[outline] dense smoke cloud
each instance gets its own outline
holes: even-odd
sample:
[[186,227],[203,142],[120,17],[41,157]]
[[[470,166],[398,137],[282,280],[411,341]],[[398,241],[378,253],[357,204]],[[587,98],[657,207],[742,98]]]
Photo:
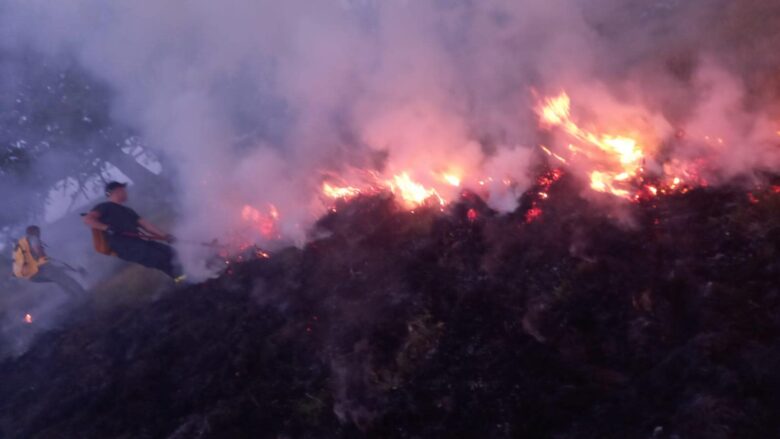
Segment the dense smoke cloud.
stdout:
[[[743,71],[737,67],[739,47],[718,47],[711,26],[722,18],[717,11],[735,12],[715,1],[675,2],[627,2],[559,0],[487,1],[271,1],[245,0],[166,2],[151,0],[75,1],[5,0],[2,4],[2,41],[13,46],[30,45],[49,54],[69,53],[114,91],[113,117],[138,129],[152,145],[175,162],[183,217],[177,231],[182,236],[218,236],[241,225],[241,207],[247,204],[263,209],[271,203],[279,208],[281,234],[301,240],[309,223],[325,210],[318,191],[325,175],[350,176],[357,169],[372,169],[384,176],[406,171],[423,184],[434,184],[432,173],[455,172],[463,174],[468,185],[485,176],[513,179],[514,186],[494,185],[490,201],[495,208],[510,209],[531,180],[538,144],[545,139],[561,145],[565,140],[543,138],[534,111],[536,96],[568,91],[578,112],[601,126],[638,126],[647,140],[663,146],[682,128],[696,134],[711,133],[728,141],[728,147],[671,144],[669,153],[713,157],[710,181],[720,181],[762,170],[777,170],[780,163],[774,126],[761,107],[749,109]],[[777,9],[765,6],[766,17]]]

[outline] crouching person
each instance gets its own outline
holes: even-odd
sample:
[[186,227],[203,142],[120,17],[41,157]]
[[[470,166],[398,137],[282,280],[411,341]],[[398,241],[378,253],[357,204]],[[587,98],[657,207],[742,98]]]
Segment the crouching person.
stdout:
[[178,283],[185,280],[174,249],[169,245],[174,239],[172,235],[166,233],[145,219],[141,217],[132,209],[124,205],[128,198],[126,184],[115,182],[111,182],[104,189],[109,201],[98,204],[84,218],[85,224],[91,228],[96,236],[96,250],[104,254],[115,255],[121,259],[161,271],[173,279]]
[[33,225],[26,228],[26,235],[18,240],[14,249],[13,273],[15,277],[38,283],[55,283],[68,294],[74,297],[84,296],[85,291],[81,285],[67,274],[64,268],[56,265],[47,256],[41,238],[41,231],[39,227]]

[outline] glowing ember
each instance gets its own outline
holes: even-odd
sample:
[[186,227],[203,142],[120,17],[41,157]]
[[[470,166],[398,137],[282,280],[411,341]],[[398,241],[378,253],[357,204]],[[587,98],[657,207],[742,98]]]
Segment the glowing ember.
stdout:
[[530,223],[534,221],[541,216],[543,212],[541,208],[537,207],[533,207],[527,211],[525,217],[525,221],[526,223]]
[[548,191],[552,184],[559,180],[563,176],[563,172],[559,169],[555,169],[548,172],[543,175],[538,179],[537,183],[544,192]]
[[525,213],[525,222],[530,223],[536,220],[542,215],[543,211],[540,204],[549,197],[549,190],[554,183],[560,179],[563,174],[562,170],[556,169],[547,172],[537,179],[537,183],[538,193],[537,191],[536,196],[531,203],[531,208]]
[[24,322],[28,324],[32,324],[33,323],[33,319],[32,315],[28,313],[29,314],[25,314],[24,318]]
[[478,213],[475,209],[471,208],[467,211],[467,219],[471,222],[472,222],[476,221],[478,217]]

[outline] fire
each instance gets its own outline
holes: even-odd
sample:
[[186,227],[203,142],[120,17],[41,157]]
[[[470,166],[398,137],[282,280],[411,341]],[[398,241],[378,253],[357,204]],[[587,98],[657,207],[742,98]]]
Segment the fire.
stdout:
[[530,223],[538,219],[543,213],[541,206],[542,202],[548,198],[551,186],[563,176],[563,172],[559,169],[555,169],[547,172],[538,178],[536,183],[538,191],[532,200],[530,209],[525,213],[525,222]]
[[590,175],[590,187],[599,192],[607,192],[620,197],[628,197],[632,194],[628,190],[622,189],[616,185],[616,182],[622,182],[628,179],[629,175],[624,173],[613,175],[609,173],[597,171],[593,171]]
[[[626,172],[638,168],[644,155],[642,149],[634,138],[605,134],[596,134],[580,128],[571,118],[571,100],[566,92],[562,92],[558,97],[547,99],[542,107],[537,110],[543,122],[550,127],[561,127],[571,136],[596,148],[606,154],[606,159],[617,159],[625,168]],[[591,150],[583,153],[596,153],[599,151]]]
[[[327,182],[323,183],[321,192],[324,197],[331,199],[341,199],[348,200],[362,194],[374,194],[384,192],[393,193],[403,206],[412,209],[426,204],[431,201],[443,206],[447,203],[446,199],[442,196],[436,188],[426,186],[412,178],[409,172],[401,172],[388,178],[372,172],[363,172],[364,185],[358,186],[349,185],[335,186]],[[448,173],[442,174],[432,174],[435,180],[439,180],[447,187],[459,187],[462,179],[457,175]]]
[[[636,139],[627,136],[593,133],[582,128],[574,122],[571,116],[571,99],[565,91],[556,97],[545,99],[537,108],[537,112],[544,127],[550,128],[559,127],[570,136],[579,141],[579,145],[569,144],[569,150],[575,155],[582,155],[595,164],[598,168],[590,172],[590,186],[594,191],[609,193],[620,197],[629,198],[633,195],[627,188],[629,182],[637,177],[643,171],[642,166],[645,156],[643,148]],[[543,146],[543,151],[563,163],[569,163],[566,159]]]
[[[583,170],[591,190],[633,201],[638,201],[672,193],[684,193],[696,186],[707,186],[706,180],[701,177],[708,168],[702,159],[689,158],[684,160],[664,157],[671,147],[656,141],[655,131],[645,127],[621,126],[605,129],[582,122],[573,114],[571,97],[564,90],[559,95],[540,99],[535,109],[542,128],[566,133],[567,142],[554,148],[544,145],[538,146],[555,164],[552,168],[561,167],[542,177],[537,183],[538,190],[531,194],[531,204],[526,219],[531,222],[542,214],[541,204],[548,196],[547,188],[562,175],[565,166]],[[419,167],[395,169],[391,172],[368,170],[349,170],[348,176],[339,174],[329,175],[321,187],[322,198],[348,200],[361,194],[392,193],[399,204],[409,209],[431,204],[443,207],[458,193],[471,184],[480,189],[480,193],[489,197],[491,189],[499,182],[510,188],[517,183],[500,175],[481,175],[462,163],[454,162],[432,163],[428,171]],[[680,128],[671,142],[686,142],[687,133]],[[704,137],[721,146],[727,142],[723,138],[716,136]]]
[[535,206],[528,210],[526,213],[525,219],[526,223],[530,223],[534,221],[541,216],[543,212],[541,208]]
[[357,196],[361,193],[361,190],[355,187],[349,186],[339,187],[333,186],[326,182],[324,182],[322,187],[322,191],[325,196],[329,198],[336,199],[348,199],[353,198]]
[[561,156],[553,152],[547,147],[543,146],[545,145],[540,145],[540,148],[548,155],[565,164],[569,162]]
[[455,187],[460,187],[461,185],[461,179],[459,176],[452,174],[443,174],[442,177],[447,183]]
[[[542,150],[549,156],[562,163],[568,165],[575,161],[586,167],[591,189],[634,201],[649,197],[673,193],[685,193],[695,186],[705,187],[709,184],[702,176],[702,170],[707,169],[705,160],[701,158],[686,161],[672,158],[659,163],[654,155],[658,145],[644,145],[637,136],[616,135],[614,131],[635,133],[636,130],[624,127],[604,133],[589,131],[577,124],[571,114],[571,100],[566,91],[557,96],[541,100],[536,109],[542,127],[547,129],[558,128],[575,141],[565,149],[569,155],[565,157],[542,145]],[[703,136],[704,140],[721,146],[725,144],[725,139],[717,136]],[[675,137],[677,141],[683,141],[690,136],[683,130],[678,130]],[[645,162],[654,164],[657,169],[652,175],[646,175]]]
[[31,314],[27,313],[24,317],[24,322],[27,324],[32,324],[33,322],[33,318]]
[[248,223],[264,237],[269,238],[276,235],[277,225],[280,216],[278,209],[273,204],[269,204],[267,212],[262,212],[256,208],[249,205],[244,205],[241,212],[241,216],[244,221]]
[[391,192],[399,196],[407,206],[419,206],[425,204],[428,200],[433,199],[443,206],[446,202],[438,193],[435,189],[427,188],[421,184],[412,180],[408,173],[404,172],[394,176],[392,180],[388,180],[387,184]]

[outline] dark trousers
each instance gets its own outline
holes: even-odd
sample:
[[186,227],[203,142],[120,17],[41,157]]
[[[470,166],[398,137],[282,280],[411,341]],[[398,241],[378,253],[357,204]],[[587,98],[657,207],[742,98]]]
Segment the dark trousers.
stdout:
[[34,282],[45,283],[55,283],[67,293],[73,296],[80,296],[86,292],[81,285],[75,280],[66,274],[62,268],[52,265],[52,263],[48,263],[40,266],[38,273],[29,280]]
[[124,260],[162,271],[170,277],[175,278],[182,274],[174,249],[166,244],[154,241],[149,241],[130,237],[116,236],[109,239],[109,245],[119,258]]

